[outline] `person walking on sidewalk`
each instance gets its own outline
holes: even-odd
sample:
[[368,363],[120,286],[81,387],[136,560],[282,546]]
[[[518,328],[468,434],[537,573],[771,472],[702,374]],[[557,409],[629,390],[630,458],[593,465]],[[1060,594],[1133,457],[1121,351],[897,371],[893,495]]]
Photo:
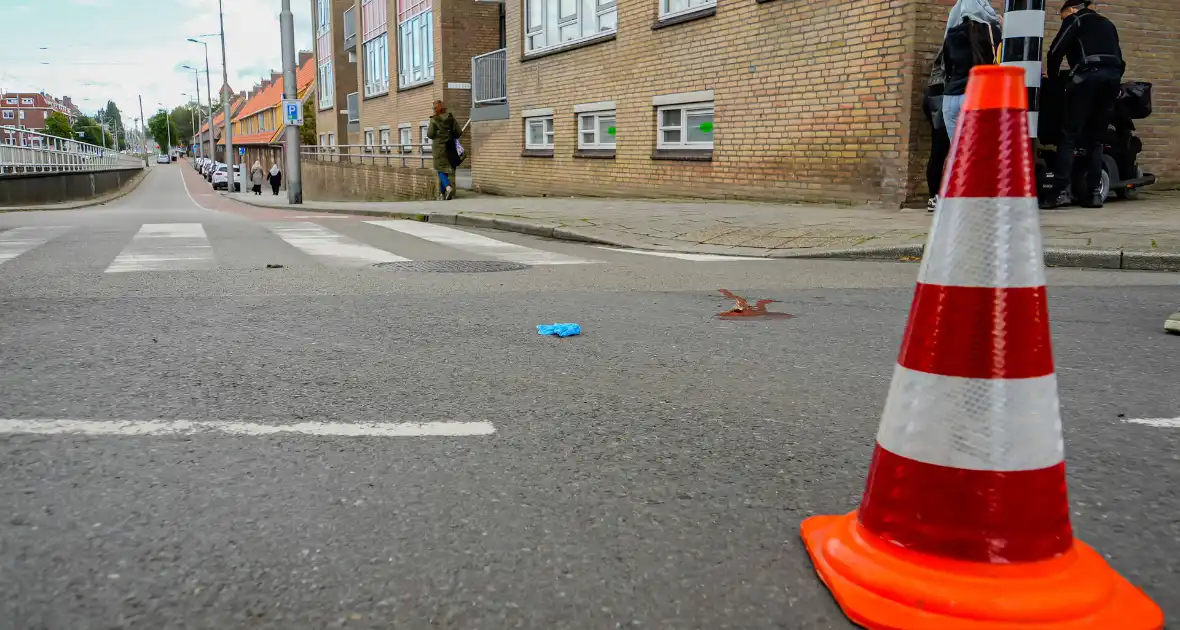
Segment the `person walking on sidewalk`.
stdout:
[[457,164],[454,160],[455,152],[454,143],[460,136],[462,132],[452,114],[447,111],[444,102],[436,99],[433,103],[433,114],[428,125],[427,136],[432,142],[432,153],[433,167],[438,173],[440,194],[445,201],[454,198],[454,185],[453,178]]
[[996,63],[997,47],[1001,39],[1000,18],[988,0],[957,0],[948,17],[943,50],[945,69],[944,90],[942,100],[943,116],[948,138],[953,141],[969,78],[970,71],[974,66]]
[[939,51],[934,61],[925,96],[923,100],[923,112],[932,130],[931,153],[927,164],[926,173],[930,197],[927,204],[927,212],[934,212],[937,205],[945,163],[950,151],[951,141],[945,126],[942,109],[945,73],[944,53],[945,49]]
[[268,178],[272,189],[273,195],[276,196],[279,194],[282,178],[281,170],[277,162],[271,166]]
[[261,195],[262,187],[264,180],[265,172],[262,167],[260,161],[256,160],[251,168],[250,175],[252,190],[255,195]]

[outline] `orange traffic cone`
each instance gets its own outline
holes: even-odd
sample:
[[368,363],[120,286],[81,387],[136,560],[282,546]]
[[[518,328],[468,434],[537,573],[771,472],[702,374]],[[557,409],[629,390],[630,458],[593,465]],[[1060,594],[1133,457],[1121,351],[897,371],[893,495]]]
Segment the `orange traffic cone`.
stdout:
[[1027,128],[1027,100],[1023,68],[988,66],[973,69],[951,159],[920,272],[907,328],[887,400],[860,510],[841,516],[815,516],[802,522],[802,536],[820,577],[851,620],[871,630],[1043,630],[1047,629],[1150,630],[1163,628],[1163,612],[1147,596],[1115,572],[1093,549],[1074,538],[1070,523],[1056,380],[1051,350],[1040,227]]

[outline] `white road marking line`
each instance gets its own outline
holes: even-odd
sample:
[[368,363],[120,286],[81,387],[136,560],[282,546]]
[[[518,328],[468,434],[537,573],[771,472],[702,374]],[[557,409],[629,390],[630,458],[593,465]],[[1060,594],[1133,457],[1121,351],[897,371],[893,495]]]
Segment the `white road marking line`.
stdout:
[[[297,215],[299,216],[287,217],[293,219],[347,219],[352,218],[351,216],[341,215]],[[281,209],[280,207],[275,209]]]
[[494,239],[465,231],[430,223],[404,220],[365,221],[370,224],[396,231],[442,245],[466,251],[471,253],[524,264],[540,265],[593,264],[597,262],[556,253],[538,250]]
[[26,226],[0,232],[0,265],[57,237],[72,228],[64,226]]
[[366,437],[416,437],[437,436],[450,437],[490,435],[496,432],[494,425],[488,422],[364,423],[343,423],[303,422],[291,424],[268,424],[228,421],[140,420],[0,419],[0,434],[86,435],[141,436],[168,436],[219,433],[234,435],[261,436],[280,434],[295,434],[319,436]]
[[1132,423],[1145,425],[1158,428],[1180,428],[1180,417],[1175,418],[1134,418],[1122,419],[1127,423]]
[[278,223],[266,223],[265,226],[289,244],[314,257],[328,261],[337,266],[367,266],[375,263],[408,261],[408,259],[360,242],[316,224],[308,222],[298,222]]
[[596,246],[597,248],[611,251],[671,258],[692,261],[765,261],[771,259],[760,257],[729,256],[723,255],[699,254],[672,252],[663,252],[646,250],[630,249],[626,249],[602,246]]
[[164,224],[144,224],[128,244],[105,271],[109,273],[145,271],[209,269],[215,268],[214,255],[202,225],[198,223],[168,223]]

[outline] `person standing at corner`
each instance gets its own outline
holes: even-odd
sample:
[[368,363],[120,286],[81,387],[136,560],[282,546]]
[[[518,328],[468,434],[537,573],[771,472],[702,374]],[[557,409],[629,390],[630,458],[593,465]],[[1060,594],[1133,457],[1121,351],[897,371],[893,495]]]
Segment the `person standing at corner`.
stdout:
[[1111,119],[1125,69],[1117,29],[1110,20],[1093,10],[1091,0],[1065,0],[1059,12],[1062,24],[1050,47],[1045,72],[1050,76],[1058,74],[1063,59],[1068,59],[1070,70],[1065,87],[1062,137],[1057,149],[1053,167],[1055,199],[1042,207],[1051,209],[1071,203],[1070,193],[1075,149],[1081,144],[1089,153],[1086,171],[1085,196],[1079,201],[1084,208],[1102,208],[1101,179],[1104,137]]
[[923,100],[923,112],[932,129],[931,152],[927,165],[926,173],[930,197],[927,203],[927,212],[934,212],[937,206],[945,163],[950,151],[951,142],[944,123],[942,111],[942,103],[945,77],[944,50],[940,50],[933,63],[926,93]]
[[251,169],[250,174],[250,178],[252,189],[255,195],[261,195],[263,180],[264,182],[264,171],[260,162],[256,160]]
[[282,174],[278,162],[275,162],[270,169],[268,178],[272,189],[273,195],[278,196],[282,179]]
[[1000,18],[988,0],[958,0],[949,14],[943,48],[945,75],[942,102],[943,119],[949,139],[953,142],[957,124],[964,99],[971,69],[975,66],[996,63],[997,49],[1002,37]]
[[454,184],[452,180],[455,170],[454,166],[447,151],[460,136],[462,132],[452,114],[448,112],[442,101],[436,99],[433,103],[433,114],[428,124],[427,136],[432,142],[432,153],[433,167],[438,173],[440,185],[439,189],[443,200],[451,200],[454,196]]

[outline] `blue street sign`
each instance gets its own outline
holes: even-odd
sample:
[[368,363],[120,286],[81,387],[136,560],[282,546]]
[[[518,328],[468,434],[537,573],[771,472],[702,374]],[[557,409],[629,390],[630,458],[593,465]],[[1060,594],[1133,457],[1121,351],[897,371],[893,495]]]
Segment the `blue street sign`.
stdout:
[[300,126],[304,124],[303,102],[298,99],[283,99],[282,104],[283,117],[285,126]]
[[238,154],[244,156],[246,152],[246,151],[245,147],[238,147]]

